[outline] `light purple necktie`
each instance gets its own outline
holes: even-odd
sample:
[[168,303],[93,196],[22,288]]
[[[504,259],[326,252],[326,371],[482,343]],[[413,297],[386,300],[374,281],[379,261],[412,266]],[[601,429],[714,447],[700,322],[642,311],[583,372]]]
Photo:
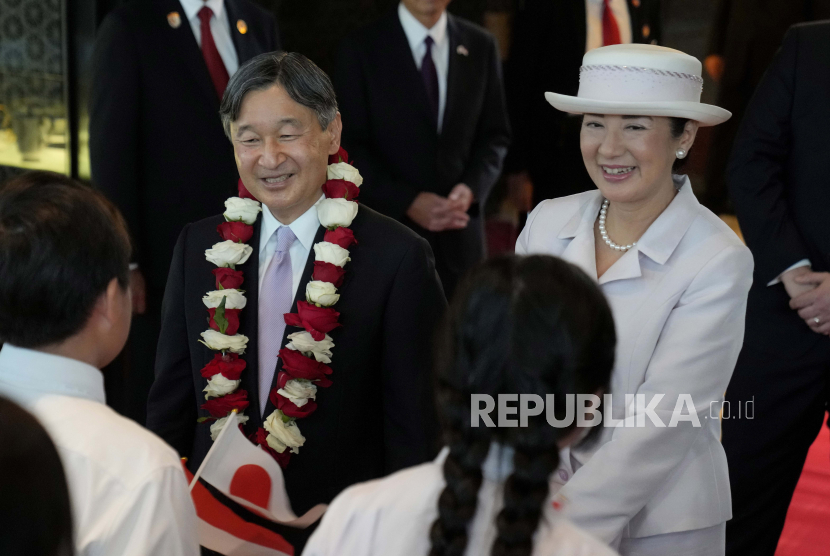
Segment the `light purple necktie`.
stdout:
[[431,49],[434,42],[431,36],[427,36],[424,41],[426,45],[426,52],[423,58],[421,68],[421,73],[427,93],[427,95],[433,116],[433,122],[437,125],[438,121],[439,107],[439,87],[437,70],[431,53]]
[[284,314],[290,312],[293,300],[293,273],[289,249],[297,237],[288,226],[280,226],[269,242],[276,236],[276,249],[265,272],[259,298],[258,311],[259,394],[260,408],[263,414],[268,400],[285,328]]

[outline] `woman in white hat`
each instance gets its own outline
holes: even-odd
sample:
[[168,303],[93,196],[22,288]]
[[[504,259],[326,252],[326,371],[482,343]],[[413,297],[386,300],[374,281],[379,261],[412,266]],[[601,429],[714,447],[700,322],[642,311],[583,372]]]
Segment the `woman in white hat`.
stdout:
[[[590,449],[574,449],[558,473],[559,493],[575,523],[627,555],[718,556],[724,554],[725,523],[732,515],[726,456],[719,442],[721,402],[742,345],[747,294],[752,280],[753,261],[750,252],[724,223],[696,200],[687,176],[674,175],[673,169],[690,151],[699,126],[717,125],[731,117],[724,109],[699,103],[702,86],[700,61],[681,52],[652,45],[619,45],[595,49],[584,56],[578,97],[545,93],[554,108],[583,116],[580,142],[584,163],[598,190],[541,202],[530,215],[516,246],[517,253],[551,253],[575,264],[597,279],[612,308],[618,336],[617,355],[611,386],[613,399],[605,412],[602,439]],[[624,422],[613,428],[610,416]],[[732,419],[739,409],[731,408]]]

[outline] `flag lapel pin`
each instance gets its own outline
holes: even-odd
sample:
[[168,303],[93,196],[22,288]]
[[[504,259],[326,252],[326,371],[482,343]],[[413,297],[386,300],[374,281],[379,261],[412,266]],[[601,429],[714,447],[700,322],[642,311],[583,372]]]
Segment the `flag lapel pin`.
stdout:
[[247,25],[245,21],[241,19],[239,19],[236,24],[238,32],[243,35],[247,33],[248,29]]
[[464,56],[468,56],[469,55],[469,51],[467,49],[464,45],[459,45],[456,50],[457,53]]
[[167,20],[169,25],[174,29],[180,28],[181,23],[181,19],[179,13],[174,11],[167,14]]

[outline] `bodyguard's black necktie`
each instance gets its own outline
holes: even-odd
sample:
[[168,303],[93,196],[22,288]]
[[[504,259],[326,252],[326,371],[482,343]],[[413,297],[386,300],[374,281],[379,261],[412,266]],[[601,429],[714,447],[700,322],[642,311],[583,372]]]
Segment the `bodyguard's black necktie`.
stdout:
[[438,123],[439,103],[439,90],[437,70],[431,53],[431,49],[434,42],[431,36],[427,36],[425,40],[426,48],[426,52],[423,58],[421,66],[421,73],[433,115],[433,121],[437,127]]

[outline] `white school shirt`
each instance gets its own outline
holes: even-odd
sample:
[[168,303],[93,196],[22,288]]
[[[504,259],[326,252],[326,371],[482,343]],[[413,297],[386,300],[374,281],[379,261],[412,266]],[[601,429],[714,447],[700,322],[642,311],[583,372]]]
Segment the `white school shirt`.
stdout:
[[105,405],[103,376],[100,370],[80,361],[5,344],[0,352],[0,394],[18,403],[34,415],[46,429],[56,447],[65,471],[72,507],[75,549],[78,556],[141,556],[154,555],[177,556],[199,556],[199,547],[196,530],[196,515],[180,460],[175,451],[154,434],[130,420],[119,415]]
[[[438,499],[445,486],[443,467],[448,451],[446,447],[434,461],[400,471],[384,478],[354,485],[336,497],[324,515],[321,523],[306,546],[302,556],[407,556],[428,554],[431,544],[429,538],[431,526],[438,516]],[[482,467],[483,480],[479,490],[476,511],[469,528],[468,543],[465,554],[471,556],[490,554],[492,545],[497,536],[495,521],[503,506],[503,488],[505,480],[512,472],[512,449],[493,443]],[[616,552],[574,525],[552,509],[552,498],[548,497],[534,536],[533,556],[616,556]]]
[[190,24],[199,47],[201,48],[201,21],[198,14],[202,7],[207,6],[214,12],[210,20],[210,29],[219,54],[228,73],[229,77],[234,75],[239,66],[237,54],[231,36],[230,22],[223,0],[180,0],[183,9],[187,20]]
[[428,35],[433,39],[434,43],[432,47],[432,57],[436,67],[439,88],[438,133],[441,132],[446,103],[447,89],[447,80],[450,51],[449,37],[447,31],[447,16],[446,11],[442,14],[438,21],[432,28],[428,29],[417,20],[401,2],[398,7],[398,15],[409,44],[416,66],[420,70],[426,50],[425,40]]
[[[295,297],[317,232],[320,225],[317,213],[317,205],[325,196],[321,196],[315,204],[288,226],[296,237],[289,250],[292,267],[292,299]],[[266,270],[275,252],[277,244],[277,229],[283,226],[272,214],[266,205],[262,204],[262,223],[260,229],[259,276],[259,293],[262,287]]]
[[[585,0],[587,29],[586,46],[586,52],[594,49],[603,46],[603,20],[604,0]],[[630,44],[632,41],[632,32],[627,0],[610,0],[609,4],[616,21],[620,32],[621,44]]]

